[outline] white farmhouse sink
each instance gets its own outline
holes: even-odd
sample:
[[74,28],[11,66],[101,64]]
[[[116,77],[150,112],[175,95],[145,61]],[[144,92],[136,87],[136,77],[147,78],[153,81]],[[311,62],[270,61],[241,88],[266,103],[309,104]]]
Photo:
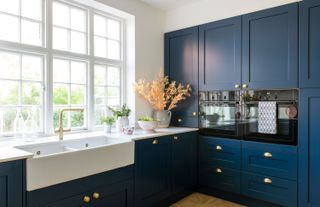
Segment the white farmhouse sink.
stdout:
[[107,138],[103,136],[72,140],[61,141],[24,146],[16,147],[18,148],[33,153],[34,157],[26,160],[26,166],[27,190],[30,191],[69,181],[107,171],[130,165],[134,163],[134,142],[127,139],[123,139]]

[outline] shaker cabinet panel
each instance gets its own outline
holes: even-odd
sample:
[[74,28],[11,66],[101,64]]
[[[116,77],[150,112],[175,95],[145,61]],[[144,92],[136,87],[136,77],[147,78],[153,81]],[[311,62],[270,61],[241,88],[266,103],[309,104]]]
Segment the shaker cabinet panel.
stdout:
[[242,66],[242,81],[244,86],[253,89],[269,89],[292,88],[298,88],[298,4],[291,4],[249,14],[243,16],[243,32],[242,53],[243,57]]
[[301,88],[316,87],[320,87],[320,25],[320,2],[317,0],[309,0],[307,1],[303,1],[300,5],[300,58],[300,84]]
[[199,86],[200,90],[233,90],[236,85],[240,85],[241,81],[241,17],[237,17],[228,19],[206,24],[199,27]]
[[192,93],[190,97],[187,97],[187,99],[179,103],[177,107],[172,111],[173,115],[172,118],[181,120],[193,118],[196,121],[190,121],[186,122],[180,121],[172,123],[177,126],[194,127],[198,126],[197,118],[198,112],[198,27],[194,27],[186,29],[172,32],[165,34],[165,74],[168,75],[171,81],[175,81],[178,83],[182,83],[184,86],[189,83],[192,89]]
[[308,89],[306,90],[301,90],[300,106],[300,110],[299,143],[299,176],[299,206],[308,207],[320,207],[319,185],[320,187],[320,167],[319,163],[320,151],[320,124],[319,120],[320,114],[320,89]]

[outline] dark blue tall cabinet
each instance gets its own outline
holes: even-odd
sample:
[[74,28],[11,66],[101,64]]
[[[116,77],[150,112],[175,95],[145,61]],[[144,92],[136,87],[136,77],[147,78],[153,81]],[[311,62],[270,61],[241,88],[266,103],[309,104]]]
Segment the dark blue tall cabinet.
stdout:
[[236,88],[240,88],[241,80],[241,16],[219,21],[199,26],[199,86],[200,90],[233,90]]
[[242,78],[243,88],[258,89],[269,89],[292,88],[298,88],[298,4],[295,3],[262,11],[249,14],[243,16],[243,21],[242,64]]
[[23,199],[24,195],[23,173],[23,161],[14,161],[12,162],[0,163],[0,207],[23,207],[24,205]]
[[175,80],[178,83],[182,83],[183,85],[190,84],[192,88],[192,95],[182,102],[178,104],[178,107],[172,111],[173,115],[171,124],[177,126],[194,127],[198,126],[198,62],[198,26],[190,28],[168,33],[165,34],[165,74],[168,75],[171,80]]

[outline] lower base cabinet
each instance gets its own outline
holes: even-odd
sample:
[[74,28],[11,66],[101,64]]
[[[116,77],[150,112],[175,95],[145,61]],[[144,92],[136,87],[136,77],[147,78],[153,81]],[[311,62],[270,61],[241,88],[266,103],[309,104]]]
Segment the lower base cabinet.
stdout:
[[188,190],[196,186],[197,182],[197,132],[192,132],[188,133],[180,134],[175,135],[137,141],[136,140],[135,147],[135,207],[144,207],[156,205],[165,200],[169,200],[173,196]]
[[129,166],[127,167],[118,169],[108,172],[95,175],[80,179],[33,191],[27,193],[27,207],[107,207],[133,207],[133,166]]

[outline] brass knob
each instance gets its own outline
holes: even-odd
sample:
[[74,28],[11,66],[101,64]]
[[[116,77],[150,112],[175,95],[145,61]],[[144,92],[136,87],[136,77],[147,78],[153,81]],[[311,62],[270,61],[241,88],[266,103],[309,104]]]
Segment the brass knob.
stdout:
[[249,87],[248,84],[244,84],[243,83],[242,88],[248,88]]
[[178,140],[178,136],[174,136],[174,138],[173,136],[174,140]]
[[216,169],[216,173],[222,174],[220,173],[222,173],[222,169],[218,168]]
[[197,112],[193,112],[192,114],[193,116],[197,116]]
[[96,192],[94,193],[93,193],[92,197],[95,199],[99,199],[100,198],[100,194]]
[[239,84],[235,84],[235,88],[238,89],[240,88],[240,85]]
[[151,143],[155,145],[158,144],[158,140],[154,139],[156,140],[152,140],[154,141]]
[[181,123],[182,121],[182,119],[178,119],[178,122]]
[[272,180],[269,178],[265,178],[264,181],[265,184],[272,184]]
[[219,145],[217,145],[216,148],[217,151],[222,151],[223,150],[221,146]]
[[269,152],[265,152],[264,155],[265,158],[272,158],[273,155]]
[[89,196],[84,196],[83,198],[83,202],[88,203],[90,203],[91,199]]

